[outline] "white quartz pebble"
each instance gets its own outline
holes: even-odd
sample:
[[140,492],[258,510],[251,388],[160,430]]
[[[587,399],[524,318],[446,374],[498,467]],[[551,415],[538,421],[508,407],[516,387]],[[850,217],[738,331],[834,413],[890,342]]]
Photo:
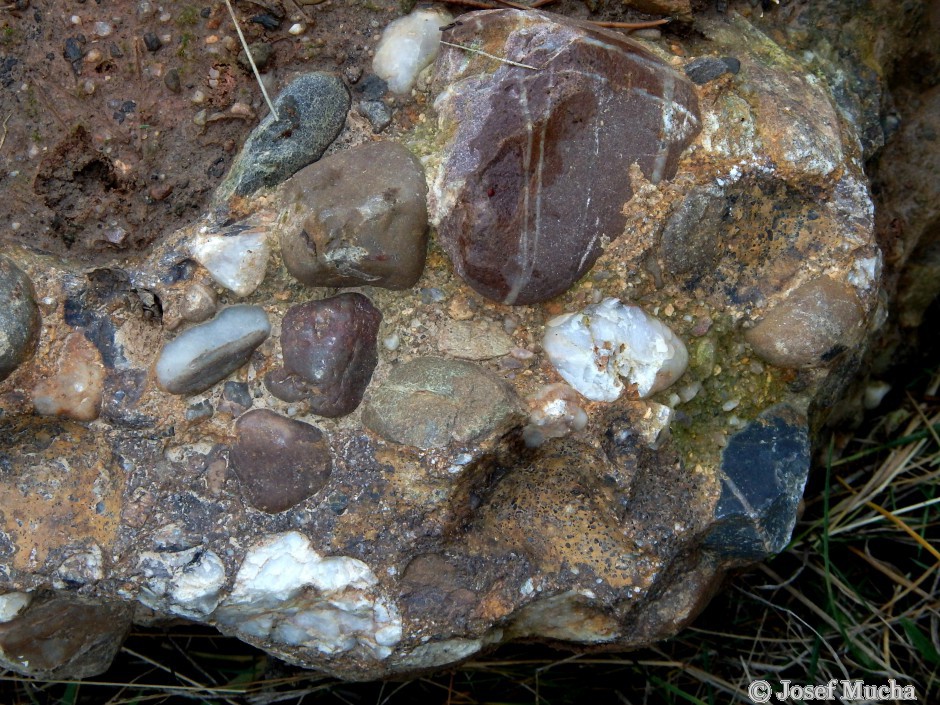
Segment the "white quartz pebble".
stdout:
[[205,267],[215,282],[241,297],[247,296],[256,290],[265,277],[270,251],[266,232],[252,230],[236,235],[229,235],[213,232],[202,233],[196,236],[190,244],[190,252],[195,260]]
[[639,397],[644,398],[671,385],[684,373],[688,363],[688,355],[684,344],[666,325],[637,306],[624,304],[614,298],[608,298],[599,303],[585,307],[581,312],[560,315],[548,321],[542,347],[557,371],[574,389],[593,401],[615,401],[624,389],[623,377],[636,386]]
[[390,90],[397,94],[406,94],[411,90],[419,73],[434,61],[438,53],[441,36],[440,27],[445,26],[453,20],[452,16],[445,11],[437,9],[419,9],[406,16],[391,22],[384,30],[373,60],[374,73],[386,81]]

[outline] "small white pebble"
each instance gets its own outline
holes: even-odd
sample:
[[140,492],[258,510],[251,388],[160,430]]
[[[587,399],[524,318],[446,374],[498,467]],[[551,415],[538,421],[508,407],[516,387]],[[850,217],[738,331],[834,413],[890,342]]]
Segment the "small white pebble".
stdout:
[[209,78],[216,79],[220,78],[220,72],[218,69],[214,68],[210,68],[208,71]]
[[196,90],[193,94],[191,98],[191,102],[195,104],[199,104],[203,103],[206,99],[204,92],[200,90]]
[[101,21],[97,21],[94,26],[94,31],[97,36],[101,37],[105,37],[110,36],[113,31],[113,27],[109,23]]
[[396,332],[395,332],[388,336],[383,339],[383,345],[387,350],[392,351],[397,350],[400,345],[400,335]]
[[197,112],[192,121],[198,126],[204,126],[207,121],[207,111],[204,109]]
[[740,404],[740,400],[734,399],[726,402],[722,405],[722,410],[728,412],[734,410]]
[[291,35],[299,35],[303,33],[305,29],[304,25],[300,23],[294,23],[288,30]]
[[18,231],[21,227],[21,223],[17,222],[12,222],[10,228],[14,231]]
[[70,22],[72,25],[79,26],[82,24],[82,20],[80,16],[76,15],[74,15],[70,17]]
[[677,406],[681,403],[681,397],[676,393],[674,392],[669,394],[668,401],[668,405],[673,408]]
[[881,381],[872,382],[866,387],[864,395],[864,407],[869,410],[877,408],[881,403],[885,396],[891,389],[891,385]]
[[159,17],[159,21],[163,23],[169,22],[172,18],[172,17],[171,13],[167,12],[162,12]]

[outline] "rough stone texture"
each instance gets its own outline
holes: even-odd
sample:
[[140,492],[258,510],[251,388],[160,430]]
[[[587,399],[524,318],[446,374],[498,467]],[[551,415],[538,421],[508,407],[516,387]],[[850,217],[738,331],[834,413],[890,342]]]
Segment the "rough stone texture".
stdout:
[[428,357],[413,360],[396,368],[385,382],[375,392],[364,410],[363,423],[371,430],[390,441],[425,449],[446,446],[453,442],[464,444],[507,427],[517,416],[518,405],[511,390],[501,380],[482,368],[467,362]]
[[482,44],[491,54],[529,66],[525,69],[446,45],[436,65],[437,109],[443,138],[442,164],[432,189],[432,218],[458,273],[476,290],[494,300],[514,305],[543,301],[564,292],[594,264],[606,245],[624,231],[623,205],[637,188],[629,167],[637,163],[644,178],[655,184],[674,176],[680,155],[699,130],[697,97],[689,82],[639,45],[620,35],[535,12],[501,10],[481,13],[445,33],[448,42],[459,45]]
[[285,511],[318,492],[328,481],[332,466],[329,446],[320,430],[310,424],[286,418],[266,409],[257,409],[240,416],[235,425],[236,441],[230,452],[230,463],[250,503],[259,510],[272,513]]
[[[608,204],[620,221],[594,267],[551,302],[510,308],[469,290],[433,241],[419,289],[361,288],[383,317],[374,336],[384,339],[360,407],[341,417],[315,419],[332,456],[330,479],[313,495],[277,513],[256,510],[230,462],[238,418],[250,408],[313,424],[308,400],[286,401],[271,394],[262,380],[286,366],[292,309],[311,297],[285,268],[277,230],[287,221],[288,185],[233,199],[221,191],[207,213],[155,242],[147,254],[80,267],[35,249],[4,246],[4,255],[33,282],[43,321],[36,348],[0,386],[0,587],[8,637],[18,638],[26,617],[48,597],[73,600],[75,593],[161,618],[183,618],[218,627],[289,661],[355,679],[395,676],[456,663],[514,637],[618,649],[669,637],[696,615],[728,571],[786,544],[815,431],[836,413],[851,416],[854,396],[839,404],[859,367],[881,369],[918,321],[933,321],[935,281],[918,281],[916,272],[933,273],[938,239],[938,95],[940,16],[896,11],[892,3],[769,3],[763,18],[744,0],[725,14],[700,3],[686,31],[646,41],[646,50],[677,71],[701,57],[735,57],[741,69],[700,85],[677,79],[697,97],[701,130],[674,161],[675,176],[654,182],[642,163],[573,179],[582,191],[599,184],[620,201]],[[561,313],[583,311],[609,297],[629,301],[660,320],[688,345],[689,368],[677,383],[644,400],[589,401],[563,383],[541,346],[548,321]],[[182,324],[232,300],[191,255],[189,246],[202,228],[235,233],[246,225],[267,231],[272,250],[266,276],[245,302],[263,309],[272,332],[223,380],[204,379],[199,393],[171,395],[158,386],[153,364]],[[506,40],[475,33],[481,43],[443,52],[431,92],[419,78],[414,98],[398,99],[389,133],[419,157],[432,183],[464,189],[448,175],[447,146],[486,109],[441,132],[434,97],[468,94],[463,82],[447,84],[444,71],[479,66],[478,77],[517,76],[520,85],[549,80],[552,71],[511,68],[478,52],[507,58]],[[93,423],[35,413],[31,390],[56,375],[66,340],[87,340],[105,371],[100,416]],[[802,316],[801,301],[816,287],[832,314],[823,330],[783,324],[764,337],[772,349],[801,349],[798,367],[781,367],[759,357],[747,338],[785,312]],[[490,123],[480,149],[521,147],[519,112]],[[356,114],[335,150],[374,140],[370,123]],[[581,26],[561,20],[561,56],[582,45],[567,41]],[[365,76],[362,99],[377,100],[384,87]],[[584,151],[576,132],[554,144]],[[461,14],[459,32],[473,30],[475,14]],[[637,133],[630,123],[616,137]]]
[[427,187],[421,163],[404,147],[392,142],[383,141],[362,145],[336,154],[306,168],[291,179],[286,189],[285,204],[287,222],[280,227],[280,241],[285,263],[292,275],[306,285],[332,287],[370,285],[393,289],[408,289],[417,282],[424,268],[428,222],[426,201]]
[[100,673],[106,669],[122,644],[131,626],[131,610],[126,603],[104,604],[65,598],[55,598],[45,601],[37,601],[11,620],[0,624],[0,664],[13,671],[46,680],[86,678]]
[[315,72],[296,77],[281,93],[274,102],[278,120],[270,113],[249,136],[216,196],[220,202],[232,195],[245,197],[261,188],[275,186],[305,166],[320,158],[342,129],[351,101],[348,90],[340,77],[331,73]]
[[772,309],[751,329],[746,332],[745,339],[760,356],[772,364],[782,367],[799,367],[823,364],[852,347],[859,339],[864,321],[858,298],[853,288],[845,284],[837,283],[827,277],[822,277],[806,283],[791,293],[789,297]]
[[28,276],[6,257],[0,257],[0,381],[5,379],[32,353],[37,341],[41,325],[41,318],[35,299],[35,293]]
[[810,468],[810,441],[805,417],[784,405],[767,410],[742,430],[730,437],[722,455],[720,470],[722,487],[720,497],[715,509],[715,521],[706,540],[706,544],[725,556],[738,556],[742,561],[757,560],[783,550],[789,541],[796,519],[796,512]]
[[285,367],[267,373],[264,384],[273,395],[285,401],[308,401],[311,413],[329,417],[343,416],[358,408],[377,362],[377,333],[383,315],[360,293],[346,293],[292,307],[283,318],[281,340]]

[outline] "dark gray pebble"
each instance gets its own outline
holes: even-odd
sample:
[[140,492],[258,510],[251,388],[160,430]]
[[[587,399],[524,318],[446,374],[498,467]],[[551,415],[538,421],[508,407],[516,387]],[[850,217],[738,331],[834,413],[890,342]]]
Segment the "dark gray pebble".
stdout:
[[144,43],[148,51],[152,52],[156,52],[163,46],[162,42],[156,34],[152,32],[146,32],[143,37]]
[[0,381],[5,379],[32,354],[37,343],[41,326],[41,319],[33,286],[28,276],[8,258],[0,256]]
[[[687,76],[696,84],[702,85],[714,80],[726,73],[736,73],[725,59],[711,56],[704,56],[695,59],[684,66],[684,70]],[[738,71],[740,68],[740,63],[733,59],[737,64]]]
[[275,186],[305,166],[319,159],[342,129],[350,106],[350,97],[346,87],[339,75],[322,72],[314,72],[297,77],[276,99],[275,106],[279,120],[271,113],[253,130],[235,161],[228,176],[217,192],[217,198],[223,202],[233,195],[248,196],[260,188]]
[[390,109],[380,100],[374,101],[361,101],[359,105],[360,113],[366,117],[372,125],[374,133],[379,133],[391,124],[392,116]]
[[168,71],[164,78],[164,84],[172,93],[180,93],[182,89],[180,76],[178,70],[174,68]]

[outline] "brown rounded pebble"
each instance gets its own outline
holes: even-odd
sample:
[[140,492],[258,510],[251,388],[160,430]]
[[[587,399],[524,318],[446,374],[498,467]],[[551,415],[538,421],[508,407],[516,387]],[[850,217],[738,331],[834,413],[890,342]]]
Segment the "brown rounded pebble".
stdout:
[[329,446],[321,431],[310,424],[287,418],[265,408],[246,412],[236,421],[235,428],[237,439],[230,453],[230,464],[249,503],[261,511],[275,513],[287,510],[316,493],[327,483],[333,467]]
[[848,285],[823,276],[802,285],[787,298],[768,312],[754,327],[745,333],[745,338],[757,354],[772,365],[791,368],[823,365],[854,344],[860,333],[864,316],[854,289]]

